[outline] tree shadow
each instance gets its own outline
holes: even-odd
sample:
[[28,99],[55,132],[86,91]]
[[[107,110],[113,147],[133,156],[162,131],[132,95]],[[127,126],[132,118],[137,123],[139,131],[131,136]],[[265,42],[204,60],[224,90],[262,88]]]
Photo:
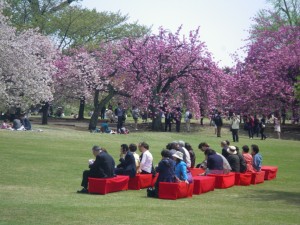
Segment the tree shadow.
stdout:
[[300,205],[300,192],[291,192],[283,191],[265,190],[259,190],[256,192],[244,198],[258,199],[256,200],[261,201],[284,201],[289,204],[292,204],[299,207]]

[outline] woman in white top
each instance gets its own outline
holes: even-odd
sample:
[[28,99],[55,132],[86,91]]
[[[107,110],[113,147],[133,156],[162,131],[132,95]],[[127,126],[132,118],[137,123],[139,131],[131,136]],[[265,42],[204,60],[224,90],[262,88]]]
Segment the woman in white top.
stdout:
[[231,129],[233,140],[233,142],[238,142],[239,140],[238,132],[239,130],[240,121],[239,116],[238,116],[233,113],[233,116],[231,120]]

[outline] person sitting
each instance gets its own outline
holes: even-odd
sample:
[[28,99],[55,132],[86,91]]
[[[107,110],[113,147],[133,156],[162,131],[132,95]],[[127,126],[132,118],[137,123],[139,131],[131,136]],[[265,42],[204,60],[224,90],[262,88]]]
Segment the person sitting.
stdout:
[[76,192],[78,193],[88,193],[88,177],[101,178],[106,178],[115,177],[114,173],[115,163],[114,159],[108,154],[106,150],[102,149],[98,146],[93,146],[92,151],[93,155],[95,156],[95,160],[89,160],[89,170],[85,170],[83,173],[81,187],[82,185],[83,189],[79,191]]
[[17,118],[13,120],[13,124],[12,128],[15,130],[19,130],[23,127],[22,126],[20,119]]
[[243,153],[242,153],[247,166],[247,168],[246,172],[254,172],[253,163],[253,158],[251,154],[249,154],[249,147],[246,145],[245,144],[242,148]]
[[188,183],[189,183],[187,173],[187,166],[185,162],[183,160],[183,153],[178,151],[176,153],[172,155],[173,158],[176,164],[175,167],[175,178],[177,182],[181,182],[182,181]]
[[104,133],[111,133],[111,128],[110,130],[107,123],[101,123],[100,128],[101,132]]
[[243,156],[239,151],[239,149],[236,145],[235,147],[237,152],[237,156],[239,157],[240,165],[240,173],[245,173],[247,170],[247,165],[245,160]]
[[224,173],[223,166],[223,160],[222,156],[218,155],[215,150],[209,149],[205,152],[205,153],[207,160],[207,167],[205,173],[205,175],[210,174],[222,174]]
[[128,175],[131,177],[135,177],[136,173],[136,166],[135,159],[133,155],[129,149],[127,144],[123,144],[121,145],[120,154],[120,163],[115,170],[115,174],[120,175]]
[[194,168],[195,166],[196,156],[190,144],[189,143],[185,143],[185,147],[188,151],[190,156],[191,164],[191,168]]
[[226,141],[222,141],[221,143],[222,151],[222,155],[226,158],[227,158],[229,154],[227,150],[228,150],[228,146]]
[[162,182],[175,182],[175,161],[172,159],[171,158],[172,156],[169,151],[170,150],[162,150],[161,152],[162,160],[160,161],[158,165],[155,169],[157,173],[159,173],[157,180],[155,184],[154,194],[154,198],[158,196],[159,187],[159,183]]
[[137,147],[137,145],[135,144],[130,144],[129,147],[130,152],[132,153],[135,159],[136,171],[136,173],[139,173],[140,163],[140,158],[138,154],[136,153]]
[[229,146],[227,151],[229,155],[228,155],[227,159],[229,163],[232,170],[232,172],[238,172],[239,174],[240,170],[240,160],[237,154],[236,147],[234,146]]
[[11,125],[9,124],[7,119],[4,119],[3,123],[1,125],[1,129],[12,129]]
[[143,142],[141,142],[138,147],[139,147],[140,152],[142,152],[142,153],[140,157],[140,165],[139,172],[142,174],[150,174],[152,173],[153,161],[153,157],[149,150],[149,145],[147,143]]
[[31,124],[28,118],[26,117],[24,116],[26,115],[22,115],[20,119],[21,120],[21,124],[24,126],[25,130],[31,130]]
[[262,163],[262,156],[259,152],[259,147],[256,145],[251,145],[251,154],[253,158],[253,167],[255,171],[261,171]]
[[178,141],[179,148],[180,150],[178,151],[182,152],[183,150],[185,158],[184,162],[186,163],[188,168],[192,167],[191,166],[191,163],[190,154],[186,148],[185,147],[185,142],[181,140]]

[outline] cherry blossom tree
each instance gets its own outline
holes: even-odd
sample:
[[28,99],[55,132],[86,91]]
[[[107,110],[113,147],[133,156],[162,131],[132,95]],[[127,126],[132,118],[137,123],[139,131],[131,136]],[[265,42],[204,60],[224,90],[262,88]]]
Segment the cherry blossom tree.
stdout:
[[56,52],[47,38],[39,34],[33,30],[29,30],[21,32],[16,32],[16,29],[9,25],[7,18],[1,14],[1,5],[0,8],[0,103],[2,108],[16,107],[25,110],[35,105],[50,101],[53,99],[52,76],[56,68],[52,65],[53,60],[56,56]]
[[210,53],[206,49],[205,43],[200,41],[199,36],[199,30],[190,33],[189,37],[180,38],[180,27],[175,34],[170,33],[163,29],[160,30],[158,35],[150,35],[140,39],[126,39],[122,44],[124,50],[122,54],[126,71],[126,77],[125,88],[131,91],[131,97],[137,105],[149,107],[153,116],[152,130],[161,130],[161,112],[175,108],[185,106],[193,110],[199,118],[200,104],[205,104],[205,108],[216,104],[216,93],[219,87],[214,86],[220,78],[222,80],[222,72],[212,60]]
[[[235,109],[255,113],[268,113],[278,111],[282,108],[291,107],[295,105],[295,92],[294,86],[297,82],[297,77],[300,73],[300,26],[287,24],[277,15],[273,14],[271,21],[261,17],[256,18],[256,22],[261,25],[265,29],[253,29],[251,32],[251,38],[246,48],[247,56],[244,62],[238,62],[235,71],[234,79],[231,86],[232,97],[232,101]],[[274,28],[274,19],[278,27]]]

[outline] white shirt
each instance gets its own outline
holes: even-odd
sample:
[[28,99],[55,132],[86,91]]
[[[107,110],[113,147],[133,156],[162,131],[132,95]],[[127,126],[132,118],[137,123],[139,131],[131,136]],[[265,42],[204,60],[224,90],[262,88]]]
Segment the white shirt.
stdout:
[[189,121],[191,119],[188,118],[190,113],[189,109],[187,112],[186,110],[185,117],[185,122]]
[[151,173],[153,160],[153,157],[149,150],[146,150],[143,154],[142,159],[140,163],[140,169],[146,172]]
[[184,150],[186,157],[186,163],[188,168],[192,167],[191,166],[191,163],[190,154],[186,148],[184,147],[181,148]]

